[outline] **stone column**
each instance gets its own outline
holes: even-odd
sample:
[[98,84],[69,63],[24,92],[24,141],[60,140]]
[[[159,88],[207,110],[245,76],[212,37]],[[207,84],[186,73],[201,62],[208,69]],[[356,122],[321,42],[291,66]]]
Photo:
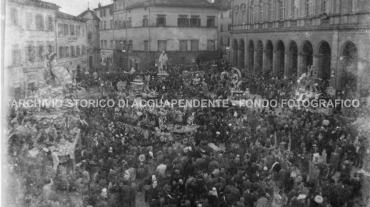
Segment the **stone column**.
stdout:
[[316,72],[316,77],[318,78],[322,78],[323,76],[323,71],[321,71],[325,68],[322,67],[323,63],[323,55],[319,54],[314,54],[313,57],[313,65],[315,68],[316,69],[312,72],[315,74]]
[[288,77],[290,76],[289,72],[290,74],[290,68],[291,66],[289,64],[289,54],[291,53],[287,52],[284,52],[284,76]]
[[278,55],[278,51],[274,50],[273,53],[273,60],[272,64],[273,68],[273,74],[277,75],[275,74],[277,74],[278,63],[277,59]]
[[266,54],[267,50],[262,50],[262,54],[263,52],[262,57],[263,57],[262,60],[262,64],[264,64],[260,67],[262,67],[262,72],[264,72],[268,70],[267,67],[268,63],[267,56]]
[[306,72],[307,68],[306,70],[306,55],[303,53],[298,53],[298,61],[297,66],[298,64],[297,68],[298,66],[298,77],[302,75],[302,74]]
[[258,67],[258,62],[257,64],[258,60],[258,54],[259,50],[254,50],[254,64],[253,68],[254,66],[254,71],[256,71]]

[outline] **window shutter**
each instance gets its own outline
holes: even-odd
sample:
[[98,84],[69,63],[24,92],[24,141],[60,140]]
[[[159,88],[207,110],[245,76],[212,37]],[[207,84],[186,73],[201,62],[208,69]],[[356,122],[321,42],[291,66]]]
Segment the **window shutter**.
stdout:
[[25,48],[25,62],[28,62],[29,58],[29,49],[27,45]]

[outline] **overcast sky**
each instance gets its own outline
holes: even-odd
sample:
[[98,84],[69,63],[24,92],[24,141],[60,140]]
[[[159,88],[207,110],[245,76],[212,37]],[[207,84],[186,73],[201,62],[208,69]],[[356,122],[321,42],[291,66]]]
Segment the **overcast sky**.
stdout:
[[98,7],[98,5],[99,1],[102,5],[103,6],[109,4],[113,2],[112,0],[45,0],[43,1],[54,3],[60,6],[60,11],[66,13],[73,15],[78,15],[80,14],[88,8],[88,2],[91,10]]

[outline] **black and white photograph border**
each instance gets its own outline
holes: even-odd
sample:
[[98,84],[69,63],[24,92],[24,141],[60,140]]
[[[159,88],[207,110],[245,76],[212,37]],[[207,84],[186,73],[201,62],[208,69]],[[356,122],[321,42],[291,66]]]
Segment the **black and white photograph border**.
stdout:
[[283,207],[368,207],[370,203],[370,34],[370,0],[79,0],[1,0],[1,167],[1,205],[9,207]]

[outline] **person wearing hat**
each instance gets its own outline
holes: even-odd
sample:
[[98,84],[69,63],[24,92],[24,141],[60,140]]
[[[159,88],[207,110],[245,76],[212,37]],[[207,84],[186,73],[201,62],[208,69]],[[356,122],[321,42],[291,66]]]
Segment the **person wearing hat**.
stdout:
[[327,177],[330,177],[334,175],[338,168],[340,163],[340,154],[337,147],[336,149],[335,147],[334,152],[332,152],[330,158],[329,169],[327,175]]

